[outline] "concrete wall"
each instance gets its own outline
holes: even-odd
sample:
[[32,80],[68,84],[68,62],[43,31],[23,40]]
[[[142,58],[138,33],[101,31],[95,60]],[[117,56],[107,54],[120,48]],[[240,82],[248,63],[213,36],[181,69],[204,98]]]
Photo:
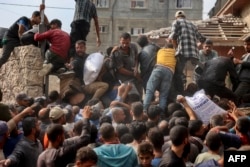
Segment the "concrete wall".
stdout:
[[250,4],[249,4],[245,6],[242,11],[241,15],[243,19],[244,22],[247,23],[247,26],[250,27]]
[[[99,51],[105,51],[108,46],[119,44],[119,36],[124,32],[130,32],[132,28],[144,28],[144,32],[148,32],[154,30],[165,27],[170,26],[174,19],[175,12],[178,10],[183,10],[186,14],[189,20],[202,20],[202,14],[203,0],[192,0],[192,8],[180,8],[182,9],[176,7],[176,0],[165,0],[162,2],[159,0],[146,0],[146,8],[130,8],[131,0],[109,0],[109,8],[97,8],[99,20],[99,25],[105,25],[108,27],[108,31],[100,34],[102,43],[101,47],[97,48],[96,45],[96,40],[95,27],[93,21],[92,22],[91,31],[87,38],[87,52],[89,53]],[[132,36],[132,41],[136,40],[137,36]]]
[[[43,78],[38,76],[38,71],[42,68],[43,60],[41,53],[39,48],[29,45],[31,46],[16,47],[12,53],[7,63],[2,66],[0,70],[0,86],[3,93],[3,102],[8,103],[15,103],[15,97],[18,93],[22,92],[26,93],[31,97],[35,97],[43,95]],[[0,56],[2,53],[2,49],[0,49]]]

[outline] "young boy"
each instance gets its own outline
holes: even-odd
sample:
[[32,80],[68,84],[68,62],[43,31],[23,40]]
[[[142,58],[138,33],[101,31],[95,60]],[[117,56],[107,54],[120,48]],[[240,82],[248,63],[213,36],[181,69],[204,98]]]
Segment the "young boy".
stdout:
[[136,167],[154,167],[151,165],[151,161],[154,159],[153,146],[151,143],[147,142],[143,142],[139,144],[137,152],[138,152],[139,165]]
[[67,167],[88,167],[95,166],[98,160],[98,158],[95,152],[89,147],[83,147],[81,148],[77,151],[75,164],[68,164]]

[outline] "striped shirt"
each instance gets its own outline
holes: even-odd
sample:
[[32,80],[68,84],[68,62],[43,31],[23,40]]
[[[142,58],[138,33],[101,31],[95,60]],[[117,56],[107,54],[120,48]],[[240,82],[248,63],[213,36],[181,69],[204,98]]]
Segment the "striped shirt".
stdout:
[[97,13],[95,5],[89,0],[74,0],[76,1],[75,8],[74,18],[73,21],[82,20],[84,20],[89,23],[91,22],[91,19],[97,17]]
[[206,38],[199,33],[195,25],[189,21],[183,18],[179,18],[173,22],[171,30],[171,33],[169,37],[171,39],[177,40],[178,46],[176,50],[176,55],[188,58],[192,57],[198,59],[198,49],[197,45],[198,41],[203,42],[204,42]]

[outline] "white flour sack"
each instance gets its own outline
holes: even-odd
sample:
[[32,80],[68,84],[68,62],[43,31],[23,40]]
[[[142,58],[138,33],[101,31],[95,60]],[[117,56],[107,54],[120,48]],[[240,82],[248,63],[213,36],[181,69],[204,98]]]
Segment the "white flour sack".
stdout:
[[192,108],[198,118],[198,119],[202,120],[204,124],[208,125],[210,120],[211,116],[218,114],[222,114],[227,112],[221,108],[217,105],[211,100],[206,96],[204,91],[203,89],[201,90],[196,92],[193,96],[194,97],[188,97],[186,96],[185,98],[190,107]]
[[97,52],[98,53],[93,53],[88,56],[85,62],[84,67],[84,78],[83,78],[85,85],[89,85],[90,84],[96,80],[102,68],[103,63],[104,59],[104,57],[101,53]]

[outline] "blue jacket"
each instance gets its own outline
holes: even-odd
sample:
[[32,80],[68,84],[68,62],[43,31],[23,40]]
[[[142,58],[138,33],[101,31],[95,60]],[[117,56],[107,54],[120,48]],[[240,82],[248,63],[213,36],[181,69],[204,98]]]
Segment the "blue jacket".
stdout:
[[138,164],[137,156],[135,152],[132,147],[127,146],[123,144],[105,144],[99,147],[95,148],[94,149],[94,150],[98,156],[98,166],[103,167],[136,167]]

